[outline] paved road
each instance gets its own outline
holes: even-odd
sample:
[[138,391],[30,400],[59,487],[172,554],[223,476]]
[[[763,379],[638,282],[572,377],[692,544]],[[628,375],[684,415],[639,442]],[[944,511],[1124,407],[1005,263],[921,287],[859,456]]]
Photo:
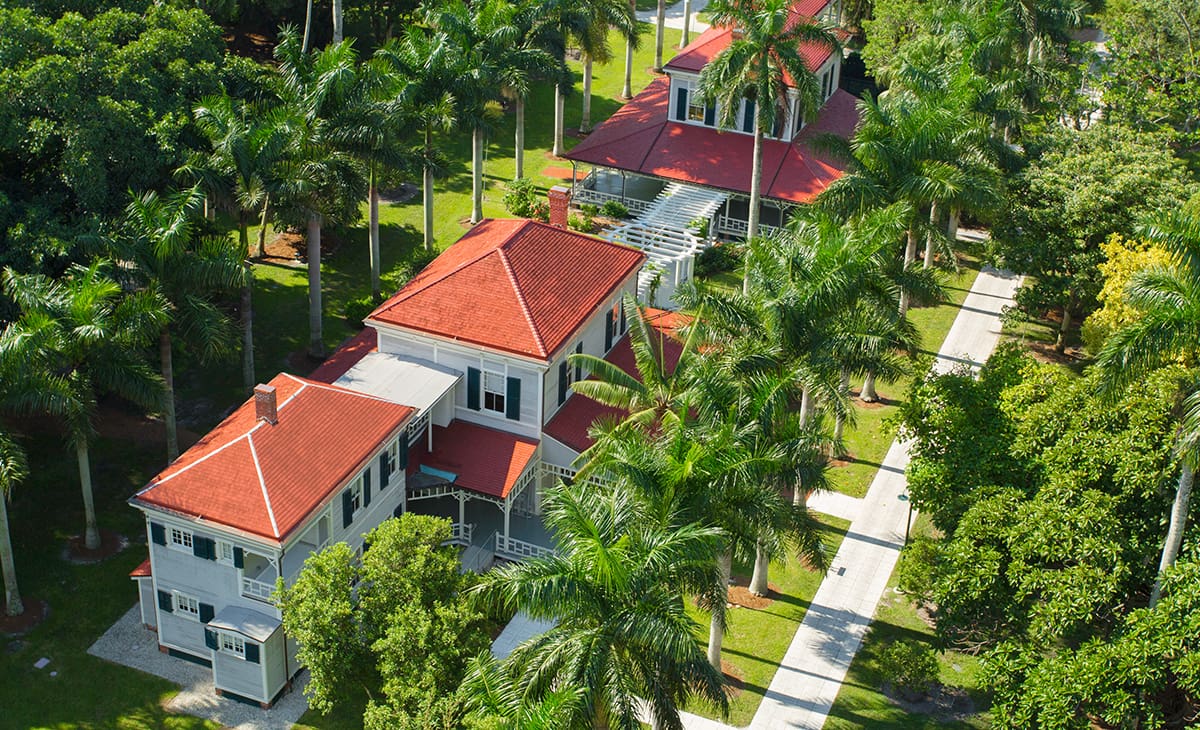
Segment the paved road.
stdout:
[[[904,472],[909,459],[905,444],[894,442],[891,446],[838,551],[833,560],[831,571],[822,583],[777,672],[750,727],[759,730],[790,728],[821,729],[881,598],[902,547],[909,513]],[[965,365],[976,368],[992,353],[1000,337],[1002,307],[1010,303],[1020,280],[1012,275],[986,268],[978,276],[942,346],[933,367],[939,373]],[[687,714],[684,725],[690,730],[714,730],[728,726]]]
[[[668,28],[682,30],[683,24],[683,1],[668,5],[665,11],[664,25]],[[691,9],[692,17],[689,29],[692,34],[690,40],[694,40],[695,36],[707,29],[708,25],[698,20],[696,14],[706,7],[710,0],[692,0]],[[657,19],[657,13],[656,8],[648,11],[637,11],[636,16],[639,21],[648,23],[655,24]],[[668,35],[668,45],[678,43],[679,39]]]

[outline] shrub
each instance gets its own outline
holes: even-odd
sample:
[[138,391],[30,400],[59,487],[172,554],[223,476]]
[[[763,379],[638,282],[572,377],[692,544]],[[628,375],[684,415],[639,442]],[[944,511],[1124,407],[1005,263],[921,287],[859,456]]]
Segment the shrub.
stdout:
[[541,193],[531,180],[527,178],[519,178],[508,183],[507,190],[502,199],[505,208],[513,216],[525,218],[531,218],[538,207],[538,203],[543,203]]
[[692,221],[686,226],[689,230],[693,231],[696,236],[704,240],[708,240],[710,229],[710,219],[704,218],[699,218]]
[[363,321],[374,309],[376,305],[370,294],[349,301],[345,304],[344,311],[344,316],[348,324],[354,327],[363,327]]
[[938,665],[935,652],[928,646],[914,641],[894,641],[881,651],[879,658],[880,670],[884,677],[902,697],[910,701],[918,701],[925,698],[938,679]]
[[573,230],[583,233],[591,233],[595,228],[594,222],[590,216],[584,215],[571,214],[568,219],[568,227]]
[[589,203],[584,203],[579,206],[581,212],[587,216],[592,217],[598,214],[600,209],[597,205]]
[[602,213],[607,217],[617,219],[621,219],[626,218],[629,214],[629,209],[625,205],[618,201],[614,200],[610,200],[605,202],[601,209]]
[[740,261],[741,254],[735,245],[727,243],[709,247],[701,251],[696,260],[695,270],[696,276],[707,276],[736,269]]
[[923,603],[929,602],[932,596],[939,555],[937,542],[927,536],[917,536],[902,551],[896,571],[898,587],[902,592]]
[[549,218],[550,210],[548,201],[539,199],[533,202],[530,208],[529,218],[543,222],[549,222]]

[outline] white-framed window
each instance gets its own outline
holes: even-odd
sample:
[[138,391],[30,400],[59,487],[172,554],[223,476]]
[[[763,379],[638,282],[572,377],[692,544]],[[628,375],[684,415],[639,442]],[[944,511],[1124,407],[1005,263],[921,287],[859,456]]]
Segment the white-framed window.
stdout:
[[240,635],[222,631],[219,635],[219,642],[220,651],[224,653],[229,653],[245,660],[245,641]]
[[200,609],[198,600],[191,596],[177,592],[173,592],[174,606],[174,612],[180,615],[186,616],[194,620],[199,621]]
[[[394,475],[398,473],[400,468],[399,463],[399,439],[391,442],[387,447],[388,459],[388,464],[390,471],[390,475]],[[403,433],[400,438],[407,438],[407,433]]]
[[505,403],[506,393],[506,379],[503,373],[485,369],[482,374],[483,405],[484,409],[502,414],[506,413]]
[[358,515],[363,506],[363,486],[362,477],[360,473],[351,483],[349,487],[350,493],[350,499],[351,513],[354,517]]
[[183,529],[172,527],[170,530],[170,547],[189,552],[193,552],[193,533]]
[[695,81],[677,81],[675,88],[674,106],[672,116],[675,121],[685,122],[712,127],[716,127],[716,104],[705,104]]
[[220,563],[232,565],[234,561],[234,547],[231,543],[223,541],[216,541],[216,558]]

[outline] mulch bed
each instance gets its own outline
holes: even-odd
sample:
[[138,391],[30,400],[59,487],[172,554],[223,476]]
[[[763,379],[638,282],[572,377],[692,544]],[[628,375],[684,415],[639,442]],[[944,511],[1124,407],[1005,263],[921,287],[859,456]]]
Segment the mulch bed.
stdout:
[[732,699],[740,695],[745,687],[744,679],[737,667],[724,659],[721,659],[721,670],[726,682],[726,692],[728,697]]
[[113,531],[102,528],[99,530],[101,542],[100,546],[94,550],[86,549],[84,535],[77,535],[68,539],[67,547],[64,553],[64,559],[76,564],[92,564],[100,562],[124,550],[129,544],[128,539],[122,535]]
[[566,180],[568,181],[572,179],[572,175],[576,173],[572,168],[557,166],[550,166],[542,169],[540,172],[542,176]]
[[737,606],[754,610],[762,610],[772,605],[776,600],[771,597],[780,595],[779,587],[772,583],[768,583],[768,594],[764,596],[756,596],[747,589],[748,580],[740,577],[735,579],[735,584],[728,589],[728,603]]
[[[260,259],[261,262],[295,266],[306,263],[307,245],[304,233],[289,231],[284,231],[275,234],[266,241],[265,246],[266,256]],[[323,228],[321,238],[321,254],[323,259],[328,259],[337,251],[343,241],[330,230]]]
[[0,634],[11,636],[17,636],[24,635],[44,621],[49,614],[49,605],[41,599],[24,596],[22,600],[25,610],[21,615],[9,617],[2,609],[4,604],[0,600]]
[[841,458],[836,457],[829,460],[829,467],[836,468],[845,467],[856,461],[855,455],[851,453],[848,453]]
[[898,403],[887,397],[877,389],[877,400],[869,402],[861,400],[861,390],[850,390],[850,397],[861,407],[868,409],[876,409],[891,405]]
[[918,701],[912,701],[905,698],[889,683],[884,683],[881,689],[890,702],[900,707],[910,714],[918,714],[931,717],[941,722],[959,722],[964,721],[976,713],[975,704],[967,691],[962,688],[938,684],[930,690],[929,695]]

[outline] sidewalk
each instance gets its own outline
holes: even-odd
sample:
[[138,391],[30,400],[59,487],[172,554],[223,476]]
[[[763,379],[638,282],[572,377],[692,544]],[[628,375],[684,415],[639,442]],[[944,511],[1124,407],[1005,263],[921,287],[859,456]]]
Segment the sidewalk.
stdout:
[[[683,1],[679,1],[666,7],[664,15],[664,27],[682,31],[683,25]],[[690,9],[692,16],[689,28],[692,40],[710,26],[698,19],[696,14],[705,9],[710,0],[692,0]],[[645,11],[637,11],[636,16],[638,21],[655,25],[657,21],[657,9]],[[668,46],[672,43],[678,43],[678,37],[673,40],[668,36]]]
[[[904,472],[909,459],[905,444],[893,442],[834,559],[772,681],[750,727],[755,729],[800,728],[816,730],[822,727],[889,580],[904,540],[909,510]],[[975,369],[986,360],[999,341],[1001,326],[999,319],[1002,307],[1011,303],[1020,277],[986,268],[978,276],[938,354],[932,369],[941,373],[966,364]],[[728,726],[687,714],[683,721],[688,730],[714,730]]]

